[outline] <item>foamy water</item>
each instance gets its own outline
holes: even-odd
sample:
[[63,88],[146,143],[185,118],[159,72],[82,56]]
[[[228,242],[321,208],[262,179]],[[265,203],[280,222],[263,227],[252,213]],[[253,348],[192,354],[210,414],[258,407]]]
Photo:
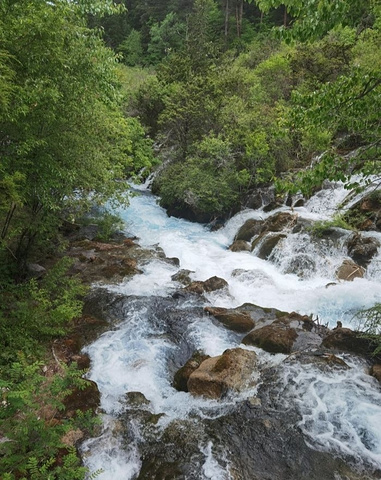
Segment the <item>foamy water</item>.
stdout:
[[[207,295],[208,304],[224,307],[236,307],[246,302],[311,315],[322,323],[335,327],[337,320],[353,328],[353,317],[360,309],[368,308],[381,301],[380,277],[381,267],[381,254],[372,260],[365,277],[351,282],[337,282],[334,272],[347,256],[344,245],[347,231],[336,244],[313,243],[307,233],[290,234],[279,243],[268,260],[262,260],[249,252],[234,253],[228,250],[239,227],[249,218],[264,219],[273,214],[250,210],[239,213],[217,232],[211,232],[205,226],[170,217],[157,205],[155,197],[144,192],[144,187],[140,187],[144,194],[131,199],[130,207],[120,213],[126,224],[126,230],[139,238],[138,243],[144,247],[160,246],[168,257],[178,257],[181,269],[189,269],[193,280],[205,280],[214,275],[224,278],[229,284],[228,290],[213,292]],[[154,414],[163,414],[157,426],[164,429],[173,419],[193,418],[211,418],[222,415],[242,399],[255,395],[253,390],[221,402],[192,397],[189,393],[177,392],[171,385],[172,379],[167,370],[168,360],[179,347],[167,337],[141,301],[131,301],[129,310],[116,329],[106,333],[87,348],[93,362],[88,376],[97,383],[101,392],[101,408],[112,418],[125,409],[125,393],[141,391],[149,402],[147,408]],[[362,364],[352,362],[348,371],[324,373],[313,367],[286,365],[283,371],[284,387],[287,391],[287,401],[298,405],[301,417],[300,427],[313,447],[349,455],[359,463],[363,462],[381,469],[381,397],[379,384],[365,372]],[[92,472],[102,467],[105,472],[96,477],[102,480],[133,480],[141,468],[137,443],[125,448],[116,437],[112,439],[112,429],[106,428],[100,439],[93,439],[85,443],[85,462]],[[182,286],[170,279],[180,269],[158,259],[140,267],[145,272],[108,289],[126,295],[167,297]],[[206,319],[195,318],[189,324],[184,335],[192,346],[212,356],[219,355],[226,349],[237,346],[237,335]],[[329,219],[348,195],[339,183],[315,195],[304,207],[293,209],[300,217],[316,221]],[[205,457],[204,465],[200,465],[200,479],[229,480],[226,458],[217,456],[210,442],[200,447]],[[308,268],[302,274],[288,273],[296,255],[302,255]],[[284,356],[271,356],[256,348],[261,364],[276,365],[283,361]]]

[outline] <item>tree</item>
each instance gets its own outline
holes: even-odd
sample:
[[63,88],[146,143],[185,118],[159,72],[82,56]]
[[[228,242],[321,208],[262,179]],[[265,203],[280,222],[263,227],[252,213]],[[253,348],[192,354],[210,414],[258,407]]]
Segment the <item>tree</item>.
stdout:
[[0,121],[0,152],[1,158],[0,175],[1,251],[16,261],[19,268],[24,266],[32,245],[51,237],[62,219],[61,214],[73,203],[88,203],[90,191],[94,200],[102,201],[110,197],[116,198],[125,187],[114,180],[122,177],[126,169],[133,168],[131,125],[123,116],[119,107],[116,57],[103,44],[97,32],[86,27],[86,12],[89,4],[93,13],[102,7],[112,8],[111,2],[43,2],[36,0],[5,0],[0,5],[0,40],[4,53],[0,60],[2,68],[12,80],[11,89],[5,75],[2,82],[7,93]]

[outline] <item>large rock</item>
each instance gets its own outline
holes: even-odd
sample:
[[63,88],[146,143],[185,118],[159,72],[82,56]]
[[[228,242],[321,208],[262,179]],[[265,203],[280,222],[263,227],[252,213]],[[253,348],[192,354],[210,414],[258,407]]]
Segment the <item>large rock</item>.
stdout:
[[251,245],[247,241],[241,240],[237,240],[233,242],[233,243],[229,248],[232,252],[251,251]]
[[274,249],[276,247],[280,240],[286,237],[286,235],[282,233],[264,233],[254,240],[252,244],[252,251],[257,250],[256,254],[259,258],[267,260],[270,256]]
[[240,348],[227,350],[220,356],[210,358],[202,362],[199,368],[190,375],[187,386],[190,393],[216,399],[220,398],[226,394],[229,390],[239,391],[250,385],[254,385],[254,381],[252,375],[257,363],[257,357],[255,352],[244,350]]
[[189,285],[192,281],[190,277],[190,274],[195,272],[185,269],[181,269],[175,274],[171,276],[172,281],[176,281],[184,285]]
[[234,331],[241,333],[246,333],[254,328],[255,324],[250,315],[250,314],[244,311],[238,311],[235,309],[230,309],[214,307],[205,307],[204,310],[215,318],[220,322],[227,328]]
[[270,216],[264,223],[262,231],[276,232],[280,232],[286,229],[292,228],[296,223],[298,218],[297,214],[292,214],[288,212],[279,212],[274,215]]
[[339,280],[352,281],[356,278],[363,278],[365,271],[365,269],[351,260],[344,260],[341,266],[336,270],[336,275]]
[[199,367],[202,362],[211,357],[208,355],[206,355],[198,351],[193,353],[191,358],[186,362],[184,366],[179,369],[176,373],[174,377],[173,383],[173,387],[179,391],[188,392],[188,386],[187,384],[190,376],[195,370],[199,368]]
[[294,312],[280,317],[269,325],[256,329],[251,332],[243,339],[242,343],[259,347],[271,353],[281,353],[288,354],[294,351],[301,350],[305,350],[309,348],[315,348],[321,344],[321,336],[317,326],[310,317],[300,315]]
[[228,287],[228,283],[223,279],[217,276],[213,276],[205,281],[195,281],[191,283],[191,284],[184,288],[185,291],[200,294],[202,294],[206,292],[210,292],[214,291]]
[[348,328],[335,328],[325,337],[322,343],[324,347],[338,351],[354,353],[366,356],[371,356],[375,348],[375,347],[371,339],[365,337],[362,333],[354,331]]
[[249,219],[240,227],[233,241],[237,241],[241,240],[249,242],[254,236],[254,235],[258,235],[261,232],[264,222],[263,220]]
[[380,244],[377,239],[370,237],[364,237],[356,232],[349,238],[347,243],[348,255],[359,265],[366,268],[371,261],[373,257],[377,254]]

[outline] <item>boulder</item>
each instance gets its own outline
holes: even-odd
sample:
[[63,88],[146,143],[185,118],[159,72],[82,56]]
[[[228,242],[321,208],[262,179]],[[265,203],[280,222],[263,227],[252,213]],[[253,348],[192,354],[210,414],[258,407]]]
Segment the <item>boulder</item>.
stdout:
[[264,222],[263,220],[249,219],[240,227],[234,239],[234,241],[240,241],[238,240],[246,241],[250,241],[254,235],[258,235],[261,232]]
[[194,395],[201,395],[210,398],[218,399],[225,395],[229,390],[239,391],[250,385],[254,385],[253,372],[257,363],[257,357],[255,352],[249,351],[239,348],[227,350],[221,355],[204,360],[199,367],[190,375],[187,386],[190,393]]
[[293,227],[297,221],[297,214],[292,214],[288,212],[279,212],[274,215],[270,216],[264,223],[262,231],[277,232]]
[[128,404],[134,407],[141,408],[150,404],[149,400],[145,397],[143,393],[135,391],[133,392],[127,392],[125,396],[126,400]]
[[199,368],[200,364],[211,356],[206,355],[199,351],[193,353],[191,358],[186,362],[184,366],[179,369],[176,373],[174,377],[173,383],[173,387],[179,391],[188,392],[188,386],[187,384],[190,376],[195,370]]
[[374,365],[373,365],[370,372],[373,377],[375,377],[381,384],[381,364],[376,364]]
[[356,278],[363,278],[365,271],[365,269],[351,260],[344,260],[341,266],[336,270],[336,276],[339,280],[352,281]]
[[237,240],[233,242],[233,243],[229,248],[232,252],[251,251],[251,245],[247,241],[241,240]]
[[255,324],[251,317],[249,313],[243,311],[241,312],[234,309],[230,309],[214,307],[205,307],[204,311],[210,314],[220,322],[227,328],[234,331],[241,333],[246,333],[254,328]]
[[252,331],[242,340],[242,344],[255,346],[259,347],[271,353],[281,353],[288,354],[293,351],[311,348],[315,348],[321,344],[321,337],[317,326],[310,317],[300,315],[294,312],[282,316],[270,324]]
[[355,232],[348,240],[347,244],[348,254],[357,264],[365,268],[371,261],[373,257],[377,254],[380,244],[377,239],[370,237],[363,237],[360,233]]
[[195,273],[190,270],[184,269],[181,269],[175,274],[171,276],[172,281],[176,281],[184,285],[189,285],[192,281],[190,277],[190,273]]
[[360,332],[356,332],[348,328],[335,328],[323,339],[322,346],[338,351],[354,353],[366,356],[370,356],[374,350],[373,341],[367,338]]
[[269,233],[267,234],[263,234],[253,241],[252,246],[252,251],[257,250],[256,255],[260,258],[265,260],[269,258],[272,252],[281,239],[286,237],[286,235],[281,233],[277,234],[278,233]]
[[213,276],[205,281],[195,281],[191,283],[191,284],[184,288],[185,291],[200,294],[202,294],[206,292],[210,292],[214,291],[228,287],[228,283],[223,279],[217,276]]

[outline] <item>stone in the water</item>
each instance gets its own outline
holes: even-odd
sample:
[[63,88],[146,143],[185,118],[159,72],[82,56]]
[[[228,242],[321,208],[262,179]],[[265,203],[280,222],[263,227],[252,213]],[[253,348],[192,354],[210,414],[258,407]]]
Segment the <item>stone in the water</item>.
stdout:
[[248,386],[255,385],[253,375],[257,362],[257,357],[255,352],[244,350],[240,348],[227,350],[220,356],[210,358],[202,362],[199,368],[190,375],[188,382],[188,391],[194,395],[201,395],[210,398],[218,399],[225,395],[229,390],[239,391]]
[[181,269],[175,274],[171,276],[172,281],[176,281],[183,284],[184,285],[189,285],[192,281],[190,277],[190,274],[195,272],[185,269]]
[[348,255],[359,265],[366,268],[371,261],[373,257],[377,254],[380,244],[375,238],[369,237],[364,237],[356,232],[349,239],[347,243]]
[[251,246],[247,241],[241,240],[236,240],[229,248],[232,252],[251,251]]
[[246,333],[254,328],[255,324],[248,312],[240,311],[235,310],[237,309],[230,309],[214,307],[205,307],[204,310],[208,313],[214,317],[219,321],[227,328],[234,331],[241,333]]
[[202,362],[211,357],[208,355],[206,355],[199,351],[196,351],[192,356],[185,364],[185,365],[178,370],[174,376],[173,387],[179,391],[188,392],[188,387],[187,383],[191,374],[198,368]]
[[261,232],[264,222],[263,220],[249,219],[240,227],[234,239],[235,242],[240,240],[249,242],[252,238],[254,235],[258,235]]
[[321,342],[321,338],[318,332],[315,324],[310,317],[300,315],[294,312],[284,315],[274,321],[269,325],[256,329],[249,333],[242,341],[245,345],[250,345],[259,347],[271,353],[281,353],[288,354],[297,349],[303,349],[317,347]]
[[339,280],[352,281],[356,278],[363,278],[365,271],[365,269],[351,260],[344,260],[341,266],[336,270],[336,275]]
[[206,292],[210,292],[222,289],[229,286],[225,279],[215,276],[214,276],[204,281],[195,281],[183,289],[186,291],[199,294],[202,294]]
[[272,233],[263,234],[253,241],[252,246],[253,251],[258,247],[257,253],[256,253],[259,258],[267,260],[270,256],[272,252],[279,242],[282,239],[286,237],[286,235],[281,233],[282,234]]

